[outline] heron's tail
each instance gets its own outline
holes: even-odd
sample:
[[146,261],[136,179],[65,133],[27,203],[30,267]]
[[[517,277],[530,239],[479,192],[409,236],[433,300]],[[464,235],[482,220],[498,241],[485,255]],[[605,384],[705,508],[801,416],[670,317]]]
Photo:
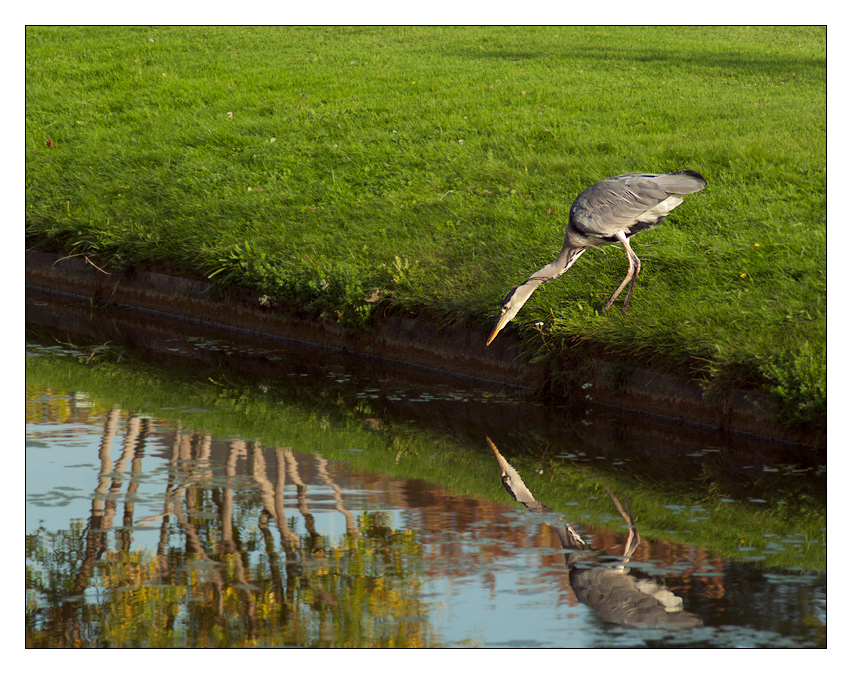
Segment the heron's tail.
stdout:
[[671,194],[682,195],[694,193],[706,187],[707,183],[703,176],[699,173],[695,171],[686,169],[657,177],[654,181],[660,188]]

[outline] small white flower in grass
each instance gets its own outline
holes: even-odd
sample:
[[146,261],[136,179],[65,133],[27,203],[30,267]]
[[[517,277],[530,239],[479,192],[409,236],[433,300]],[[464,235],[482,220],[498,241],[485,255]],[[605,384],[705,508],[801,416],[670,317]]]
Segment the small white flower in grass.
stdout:
[[227,112],[227,116],[228,118],[232,118],[233,117],[233,113],[231,112]]

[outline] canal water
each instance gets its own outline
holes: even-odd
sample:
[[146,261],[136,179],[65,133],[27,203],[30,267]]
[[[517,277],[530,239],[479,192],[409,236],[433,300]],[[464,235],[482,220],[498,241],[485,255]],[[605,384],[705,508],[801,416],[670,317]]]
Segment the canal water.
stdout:
[[322,349],[114,308],[102,308],[33,292],[27,297],[26,474],[26,642],[29,647],[636,647],[826,647],[826,456],[810,449],[598,407],[590,401],[544,403],[528,392]]

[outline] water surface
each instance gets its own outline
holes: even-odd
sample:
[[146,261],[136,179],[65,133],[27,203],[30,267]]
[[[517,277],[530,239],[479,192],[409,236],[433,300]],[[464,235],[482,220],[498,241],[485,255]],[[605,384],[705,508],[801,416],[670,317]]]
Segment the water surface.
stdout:
[[[794,647],[826,645],[825,462],[806,448],[790,447],[578,404],[543,404],[522,392],[295,345],[274,344],[197,325],[159,325],[153,318],[115,312],[88,313],[41,297],[28,304],[26,633],[28,646],[47,646],[612,647],[629,646]],[[567,523],[594,553],[595,568],[621,569],[658,583],[700,621],[700,626],[676,630],[618,624],[577,596],[559,530]],[[528,511],[501,488],[501,470],[485,438],[491,438],[546,511]],[[629,526],[615,503],[629,505],[641,541],[626,561]]]

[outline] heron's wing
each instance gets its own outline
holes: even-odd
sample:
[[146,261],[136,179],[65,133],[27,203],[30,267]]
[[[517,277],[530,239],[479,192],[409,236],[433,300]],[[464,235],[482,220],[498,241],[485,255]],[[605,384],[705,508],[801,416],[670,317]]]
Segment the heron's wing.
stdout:
[[677,601],[673,594],[656,583],[651,583],[655,591],[651,592],[645,581],[641,581],[630,575],[618,572],[611,568],[596,566],[588,569],[575,569],[571,576],[571,585],[578,599],[592,608],[604,621],[616,624],[649,627],[674,628],[694,628],[704,624],[698,615],[682,610],[682,600]]
[[580,233],[592,236],[609,237],[639,222],[647,222],[661,218],[682,201],[682,196],[702,189],[707,184],[700,175],[689,170],[670,174],[648,174],[634,173],[617,176],[594,184],[579,195],[571,207],[571,221]]
[[671,195],[684,195],[696,192],[706,187],[706,181],[700,173],[689,170],[685,170],[667,174],[658,175],[653,178],[653,182],[661,189]]

